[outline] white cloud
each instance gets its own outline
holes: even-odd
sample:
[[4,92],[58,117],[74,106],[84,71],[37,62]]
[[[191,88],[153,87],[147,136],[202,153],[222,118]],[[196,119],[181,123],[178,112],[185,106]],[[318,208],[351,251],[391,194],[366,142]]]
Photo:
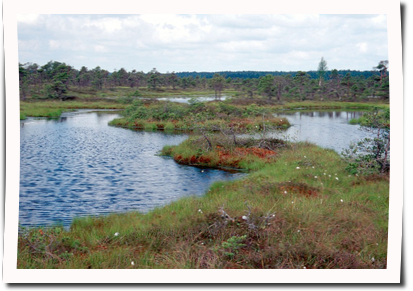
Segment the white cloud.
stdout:
[[152,33],[151,37],[154,42],[159,43],[179,43],[186,42],[188,43],[202,41],[211,30],[211,25],[202,19],[194,15],[165,15],[159,14],[151,15],[141,15],[142,25],[148,28]]
[[60,48],[60,42],[55,40],[49,40],[49,47],[52,49],[56,49]]
[[322,55],[329,63],[329,68],[368,70],[381,59],[387,59],[387,35],[385,15],[278,15],[274,14],[246,15],[147,15],[42,15],[34,17],[19,17],[23,20],[18,23],[19,39],[19,61],[43,64],[51,59],[65,62],[79,68],[83,65],[91,68],[98,66],[110,70],[121,67],[146,71],[156,67],[161,71],[246,70],[315,70]]
[[385,15],[377,15],[379,16],[372,17],[371,22],[373,27],[379,28],[382,29],[386,29],[387,27],[387,16]]
[[122,29],[122,21],[119,19],[111,17],[101,18],[103,19],[94,20],[84,23],[82,28],[87,29],[87,27],[96,27],[106,32],[111,33],[118,31]]
[[20,40],[19,39],[18,44],[19,51],[36,50],[40,48],[41,47],[41,43],[39,41],[35,40]]
[[105,46],[99,45],[95,45],[94,48],[95,51],[98,52],[108,52],[107,48]]
[[258,52],[262,51],[266,49],[264,42],[260,41],[227,41],[229,42],[224,42],[216,45],[217,48],[224,51],[229,53],[250,52]]
[[360,43],[356,45],[359,49],[360,52],[362,53],[366,53],[368,50],[368,44],[365,42],[361,43]]

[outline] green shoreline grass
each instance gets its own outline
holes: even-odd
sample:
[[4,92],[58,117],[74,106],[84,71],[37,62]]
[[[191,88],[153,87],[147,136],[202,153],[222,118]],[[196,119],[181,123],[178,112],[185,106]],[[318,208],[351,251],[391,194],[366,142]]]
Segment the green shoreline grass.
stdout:
[[71,111],[79,109],[116,109],[123,110],[127,105],[111,101],[52,101],[20,101],[20,120],[25,119],[28,117],[39,117],[58,118],[64,112]]
[[[299,269],[308,268],[386,268],[388,219],[389,185],[388,178],[381,176],[360,176],[348,175],[343,161],[336,152],[306,143],[296,143],[279,150],[273,159],[267,160],[245,157],[243,167],[251,168],[251,173],[241,180],[214,183],[204,196],[184,198],[145,214],[132,212],[90,218],[76,218],[68,232],[59,227],[28,229],[20,231],[18,242],[18,268],[108,268],[112,269],[147,268],[294,268]],[[196,140],[191,140],[178,146],[165,148],[170,156],[176,153],[190,157],[199,153],[199,148],[188,145]]]

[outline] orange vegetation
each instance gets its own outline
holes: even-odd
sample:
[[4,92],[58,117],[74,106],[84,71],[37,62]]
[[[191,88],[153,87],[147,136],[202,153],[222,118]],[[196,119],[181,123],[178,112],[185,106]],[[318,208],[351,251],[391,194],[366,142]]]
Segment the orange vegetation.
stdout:
[[190,165],[199,165],[231,167],[235,168],[239,168],[239,164],[242,160],[248,156],[254,156],[269,162],[275,155],[276,153],[270,150],[259,148],[246,148],[236,147],[233,151],[227,150],[220,146],[217,146],[216,148],[218,156],[218,160],[211,162],[214,160],[210,157],[205,155],[197,156],[193,155],[189,157],[184,157],[181,155],[175,155],[174,158],[178,163]]

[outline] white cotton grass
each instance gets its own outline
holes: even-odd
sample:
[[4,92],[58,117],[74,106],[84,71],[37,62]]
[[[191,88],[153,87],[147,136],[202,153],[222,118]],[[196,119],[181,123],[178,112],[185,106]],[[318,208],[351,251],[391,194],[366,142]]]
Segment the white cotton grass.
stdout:
[[198,209],[198,212],[202,214],[204,212],[200,209]]
[[340,202],[343,203],[345,201],[342,199],[340,199]]
[[131,261],[131,265],[134,266],[135,265],[134,261]]
[[337,180],[339,180],[339,178],[337,177],[334,178]]
[[319,177],[315,176],[313,177],[316,179]]
[[300,169],[300,167],[296,167],[296,169]]
[[115,237],[119,236],[119,233],[117,231],[114,235]]

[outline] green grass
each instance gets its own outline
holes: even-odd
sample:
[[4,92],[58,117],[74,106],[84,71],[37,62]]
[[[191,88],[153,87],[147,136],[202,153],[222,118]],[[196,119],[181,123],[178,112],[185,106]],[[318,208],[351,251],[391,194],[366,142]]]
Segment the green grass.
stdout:
[[29,116],[32,117],[43,117],[56,118],[60,116],[62,112],[74,110],[79,109],[124,109],[127,105],[114,102],[100,101],[59,101],[33,101],[29,102],[21,101],[20,104],[20,119],[24,119]]
[[[278,150],[275,158],[267,161],[247,160],[245,165],[260,162],[259,167],[252,167],[250,174],[241,180],[214,183],[203,197],[187,197],[145,214],[134,212],[97,217],[75,219],[69,232],[54,228],[41,230],[35,229],[24,230],[19,236],[18,247],[18,268],[227,268],[386,268],[389,189],[388,178],[381,176],[349,176],[345,169],[345,164],[337,153],[306,143],[297,143]],[[194,138],[190,148],[188,143],[164,149],[171,155],[179,153],[190,156],[198,154],[201,148]],[[224,213],[230,217],[223,217]]]

